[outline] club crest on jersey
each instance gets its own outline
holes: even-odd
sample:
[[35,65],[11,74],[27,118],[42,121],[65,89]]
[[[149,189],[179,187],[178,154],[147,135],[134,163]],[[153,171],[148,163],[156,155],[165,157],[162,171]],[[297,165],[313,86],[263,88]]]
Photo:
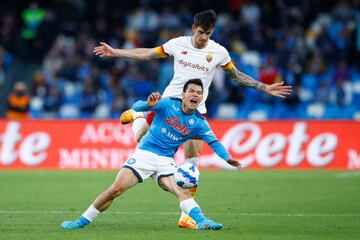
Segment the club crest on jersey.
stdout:
[[173,117],[172,118],[166,119],[165,120],[167,124],[178,132],[184,134],[182,135],[187,135],[191,133],[191,130],[188,129],[186,125],[182,125],[180,122],[179,118]]
[[213,60],[213,56],[211,54],[208,54],[207,56],[206,54],[206,58],[207,62],[211,62]]
[[195,120],[192,118],[191,117],[188,121],[189,125],[194,125],[195,124]]

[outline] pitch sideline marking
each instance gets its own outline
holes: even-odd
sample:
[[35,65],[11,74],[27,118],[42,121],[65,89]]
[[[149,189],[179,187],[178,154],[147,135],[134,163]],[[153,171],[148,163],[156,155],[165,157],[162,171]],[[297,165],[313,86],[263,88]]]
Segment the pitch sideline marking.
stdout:
[[337,178],[341,178],[356,177],[360,177],[360,171],[353,171],[351,172],[346,172],[338,173],[334,176]]
[[[309,213],[311,214],[305,213],[214,213],[208,212],[207,215],[240,216],[249,216],[256,217],[260,216],[269,217],[360,217],[360,214],[315,214]],[[40,211],[18,210],[0,210],[0,214],[71,214],[81,214],[80,212],[72,211]],[[179,215],[179,212],[150,212],[128,211],[130,212],[122,211],[108,211],[101,214],[112,215]]]

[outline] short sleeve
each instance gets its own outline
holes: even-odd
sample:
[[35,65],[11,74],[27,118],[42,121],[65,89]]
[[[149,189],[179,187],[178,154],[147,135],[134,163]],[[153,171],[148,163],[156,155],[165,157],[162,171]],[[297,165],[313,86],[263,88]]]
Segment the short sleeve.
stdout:
[[170,55],[171,56],[175,55],[174,54],[174,51],[176,47],[176,43],[178,39],[179,38],[173,38],[175,39],[171,39],[165,43],[161,46],[166,54]]
[[233,67],[233,63],[232,62],[229,54],[227,50],[223,47],[222,46],[221,52],[219,64],[224,70],[231,69],[229,68]]

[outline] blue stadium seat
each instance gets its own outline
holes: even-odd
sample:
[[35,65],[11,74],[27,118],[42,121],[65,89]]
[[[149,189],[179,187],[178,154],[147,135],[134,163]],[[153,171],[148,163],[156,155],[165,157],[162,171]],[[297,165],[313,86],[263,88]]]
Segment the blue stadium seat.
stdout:
[[323,103],[319,102],[316,102],[309,104],[306,109],[306,113],[309,118],[318,119],[323,118],[325,114],[326,110],[326,106]]
[[254,120],[256,121],[261,120],[265,120],[269,119],[271,112],[272,107],[270,105],[266,104],[256,104],[253,108],[253,109],[249,111],[248,116],[247,116],[249,120]]
[[41,118],[42,116],[41,114],[43,110],[43,107],[44,103],[42,98],[38,97],[34,96],[36,97],[32,97],[30,103],[30,114],[32,118]]
[[337,105],[332,104],[328,104],[326,107],[326,111],[324,117],[326,119],[340,119],[344,118],[344,113],[343,108]]
[[302,76],[302,87],[303,87],[312,91],[312,92],[316,92],[319,86],[319,81],[314,75],[310,73],[307,73]]
[[216,118],[223,119],[232,119],[236,118],[237,114],[237,107],[235,104],[227,103],[222,103],[224,104],[220,104],[217,109]]
[[69,104],[69,103],[61,106],[59,112],[59,117],[62,118],[68,119],[71,118],[79,118],[80,116],[80,111],[77,104]]
[[287,106],[281,103],[282,104],[277,104],[273,106],[271,111],[269,114],[269,118],[272,119],[291,119],[295,117],[293,111]]

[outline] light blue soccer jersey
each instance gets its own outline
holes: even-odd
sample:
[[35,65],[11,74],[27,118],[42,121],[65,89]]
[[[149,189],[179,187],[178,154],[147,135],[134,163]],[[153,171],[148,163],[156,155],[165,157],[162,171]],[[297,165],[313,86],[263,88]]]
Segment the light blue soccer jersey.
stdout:
[[156,106],[152,107],[148,107],[146,101],[137,101],[132,107],[133,110],[138,111],[145,111],[154,110],[156,113],[152,123],[149,129],[137,146],[137,148],[155,153],[159,155],[173,158],[179,146],[189,139],[199,137],[207,143],[222,159],[226,160],[231,157],[225,148],[219,142],[210,128],[207,121],[197,110],[193,113],[189,115],[183,112],[181,106],[181,99],[173,98],[162,98]]

